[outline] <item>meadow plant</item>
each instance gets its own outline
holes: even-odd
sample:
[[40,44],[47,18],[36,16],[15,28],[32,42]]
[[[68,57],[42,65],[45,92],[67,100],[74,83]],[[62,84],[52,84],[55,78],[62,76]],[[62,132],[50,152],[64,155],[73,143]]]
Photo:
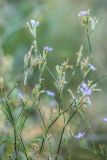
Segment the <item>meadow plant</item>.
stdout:
[[[85,55],[83,45],[81,45],[79,50],[77,56],[76,64],[70,64],[69,58],[61,64],[56,65],[54,74],[48,66],[47,57],[50,52],[54,52],[53,48],[46,46],[43,47],[42,52],[40,52],[37,42],[37,36],[36,32],[39,22],[32,19],[26,24],[32,36],[33,40],[31,47],[27,53],[24,58],[24,69],[21,74],[19,78],[13,87],[8,94],[5,90],[3,78],[0,78],[1,99],[2,109],[7,119],[11,125],[11,129],[10,134],[13,135],[11,143],[13,144],[7,155],[11,160],[46,160],[44,159],[52,160],[65,159],[61,157],[61,148],[63,148],[64,142],[68,143],[68,141],[72,138],[76,139],[81,142],[87,134],[84,130],[80,130],[77,134],[77,131],[71,127],[72,121],[76,115],[80,114],[84,120],[84,123],[88,124],[90,130],[90,125],[87,119],[85,114],[85,110],[88,106],[92,106],[91,98],[94,92],[100,90],[97,87],[97,82],[102,79],[105,75],[95,80],[93,78],[94,73],[97,69],[93,63],[93,53],[91,44],[90,37],[93,33],[98,20],[90,15],[90,11],[81,11],[78,15],[83,26],[85,30],[89,46],[90,54],[87,58]],[[30,152],[30,144],[25,142],[22,133],[24,129],[25,124],[27,120],[34,110],[37,110],[42,123],[42,131],[39,136],[35,138],[34,145],[32,142],[32,147],[34,151]],[[45,80],[43,74],[46,69],[50,75],[53,79],[56,89],[56,93],[45,88],[44,89],[43,83]],[[50,107],[47,112],[48,116],[45,116],[43,110],[41,103],[43,103],[42,98],[43,100],[46,94],[49,98],[49,102],[53,102],[56,107],[54,108]],[[74,91],[69,84],[72,80],[78,74],[78,70],[81,72],[82,78],[74,93]],[[39,72],[36,82],[32,88],[27,91],[26,87],[29,88],[29,77],[33,75],[36,68]],[[91,148],[87,145],[85,147],[94,152],[95,156],[98,156],[93,142],[93,148]],[[18,94],[15,99],[15,103],[12,102],[12,96],[16,89]],[[67,79],[67,73],[69,69],[70,79]],[[65,103],[65,97],[68,97],[68,103]],[[61,122],[60,126],[56,126],[58,122]],[[19,106],[20,110],[15,114]],[[68,139],[66,134],[69,133]],[[106,118],[104,118],[104,121],[107,121]],[[16,107],[12,106],[16,105]]]

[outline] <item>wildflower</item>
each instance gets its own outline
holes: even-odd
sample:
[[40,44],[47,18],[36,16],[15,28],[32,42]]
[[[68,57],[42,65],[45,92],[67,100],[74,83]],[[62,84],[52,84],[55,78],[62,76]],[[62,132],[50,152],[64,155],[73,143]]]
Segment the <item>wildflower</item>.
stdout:
[[54,51],[52,50],[54,49],[47,46],[45,46],[44,49],[46,52]]
[[79,132],[78,134],[74,136],[76,139],[80,139],[80,138],[84,137],[85,133],[86,132]]
[[51,91],[47,90],[46,92],[48,96],[55,97],[55,93]]
[[39,25],[39,21],[36,21],[32,19],[31,21],[30,19],[30,21],[32,28],[34,28],[38,26]]
[[24,99],[25,97],[23,93],[24,92],[19,91],[18,94],[18,98],[20,99]]
[[88,26],[90,13],[90,10],[86,11],[80,11],[80,13],[78,15],[83,25]]
[[36,38],[36,28],[39,24],[39,21],[34,21],[36,20],[31,19],[29,23],[28,21],[26,24],[29,29],[29,30],[32,35],[35,40]]
[[82,83],[80,86],[80,89],[83,94],[83,95],[90,96],[92,94],[92,90],[88,87],[86,83]]
[[80,11],[78,15],[79,17],[83,17],[91,15],[90,14],[90,10],[88,8],[88,11]]
[[106,116],[103,120],[106,122],[107,122],[107,118]]
[[96,70],[95,66],[91,64],[88,64],[91,70],[94,71]]

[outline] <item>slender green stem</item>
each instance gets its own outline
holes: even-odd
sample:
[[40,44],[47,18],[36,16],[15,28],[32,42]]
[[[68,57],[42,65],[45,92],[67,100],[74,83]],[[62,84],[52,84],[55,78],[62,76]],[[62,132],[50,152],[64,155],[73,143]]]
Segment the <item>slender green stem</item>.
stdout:
[[86,113],[81,112],[83,111],[78,110],[80,114],[85,121],[89,129],[91,128],[91,127],[86,115],[84,114]]
[[[6,104],[6,110],[7,110],[7,113],[5,112],[5,114],[10,122],[13,125],[13,130],[14,130],[14,150],[15,150],[15,160],[17,160],[18,157],[17,157],[18,155],[17,154],[18,154],[18,150],[17,150],[17,132],[16,132],[15,121],[14,121],[14,118],[12,114],[12,112],[10,108],[10,106],[7,100],[7,98],[5,98],[4,91],[3,90],[1,92],[2,93],[2,96],[4,98],[5,101],[4,103]],[[8,114],[7,114],[8,113]]]
[[17,135],[15,125],[14,128],[14,143],[15,155],[15,160],[19,159],[18,158],[17,143]]
[[90,54],[91,62],[93,65],[93,60],[92,49],[90,40],[88,26],[86,30],[86,31],[88,43],[89,44]]
[[41,154],[43,149],[45,140],[46,140],[47,134],[49,130],[53,125],[59,118],[62,114],[68,111],[68,107],[67,109],[60,113],[53,121],[47,128],[45,132],[44,138],[43,138],[40,149],[39,153]]
[[82,100],[84,97],[82,97],[78,103],[77,105],[78,107],[77,108],[69,118],[67,122],[65,124],[62,130],[60,139],[58,147],[56,154],[55,160],[57,160],[60,149],[63,137],[66,127],[71,120],[75,115],[79,109],[83,104],[82,105],[80,104]]
[[[90,61],[93,65],[93,54],[92,50],[91,43],[89,35],[89,30],[87,25],[86,32],[87,38],[90,52]],[[93,80],[93,78],[94,75],[92,71],[91,76]]]
[[[46,138],[49,130],[53,125],[60,117],[62,115],[68,111],[69,111],[69,110],[74,103],[75,103],[75,98],[71,104],[70,104],[68,108],[61,112],[53,121],[47,128],[45,132],[45,134],[41,144],[39,154],[41,154],[43,149]],[[84,98],[83,96],[80,101]]]
[[[86,33],[87,31],[87,36],[89,47],[91,53],[92,53],[92,49],[90,40],[88,27],[87,26]],[[91,56],[92,56],[92,55],[91,54]]]
[[38,110],[43,124],[45,129],[46,129],[46,125],[41,112],[39,107],[38,106]]
[[[22,131],[26,121],[29,116],[31,112],[31,109],[27,114],[24,120],[20,130],[20,135]],[[31,107],[32,108],[34,108],[34,106],[36,102],[35,100]]]
[[3,110],[3,112],[5,115],[7,119],[8,119],[12,126],[14,126],[12,121],[7,113]]
[[100,77],[94,81],[92,82],[91,86],[102,79],[107,76],[107,74],[104,74],[104,75]]
[[11,160],[14,160],[12,156],[10,154],[9,157]]
[[65,124],[62,130],[60,139],[57,151],[56,155],[55,160],[57,160],[60,149],[63,137],[65,130],[66,127],[68,123],[69,123],[76,113],[78,109],[76,110],[75,110],[68,120]]
[[57,87],[58,85],[57,81],[54,75],[51,71],[47,65],[46,64],[46,68],[54,80],[56,85]]
[[22,106],[22,108],[20,114],[19,114],[17,119],[16,122],[16,124],[21,117],[23,113],[24,111],[25,113],[25,106],[23,100],[21,99],[22,104],[21,102]]
[[[63,97],[62,93],[63,95],[63,91],[60,90],[59,92],[59,96],[61,104],[62,110],[64,109]],[[63,112],[63,116],[64,122],[65,124],[65,116]],[[60,113],[60,104],[59,106],[59,115]]]
[[27,159],[28,160],[29,160],[25,146],[22,138],[21,135],[19,135],[20,139],[24,152]]

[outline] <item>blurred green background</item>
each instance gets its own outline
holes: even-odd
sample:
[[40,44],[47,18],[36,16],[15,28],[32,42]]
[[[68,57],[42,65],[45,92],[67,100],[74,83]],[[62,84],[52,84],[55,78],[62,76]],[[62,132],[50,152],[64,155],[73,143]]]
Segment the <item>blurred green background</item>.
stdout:
[[[31,19],[40,20],[40,25],[37,29],[37,39],[40,50],[47,45],[53,48],[53,52],[49,54],[48,59],[50,69],[54,72],[56,64],[60,64],[64,60],[69,57],[71,62],[75,65],[76,58],[76,54],[81,46],[79,45],[84,45],[84,53],[88,56],[89,52],[89,48],[84,30],[80,23],[78,16],[79,10],[85,10],[90,9],[91,15],[96,17],[100,20],[96,28],[94,36],[91,40],[94,57],[94,62],[97,69],[96,73],[95,78],[107,73],[107,11],[107,0],[46,0],[0,0],[0,74],[6,79],[7,83],[12,83],[23,68],[23,60],[24,56],[28,51],[30,47],[32,42],[32,38],[25,23]],[[106,78],[99,82],[99,87],[102,91],[93,95],[92,100],[92,106],[87,110],[89,117],[91,123],[94,131],[107,133],[107,125],[103,123],[103,117],[107,117],[107,78]],[[50,81],[51,77],[48,77],[47,73],[45,73],[45,78],[46,80],[45,87],[51,89],[52,85]],[[77,76],[72,82],[71,86],[75,87],[79,80],[79,76]]]

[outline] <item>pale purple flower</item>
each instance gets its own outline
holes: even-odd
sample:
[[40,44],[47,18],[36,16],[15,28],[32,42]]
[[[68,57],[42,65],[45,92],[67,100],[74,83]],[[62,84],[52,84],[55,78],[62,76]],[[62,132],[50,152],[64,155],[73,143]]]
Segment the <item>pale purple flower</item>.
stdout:
[[45,45],[44,50],[48,52],[53,51],[53,48],[46,46]]
[[18,94],[19,99],[24,99],[25,98],[24,94],[20,91]]
[[82,83],[80,86],[80,89],[83,94],[83,95],[90,96],[92,94],[92,90],[88,87],[86,83]]
[[86,132],[79,132],[78,134],[74,136],[76,139],[80,139],[80,138],[84,137],[85,133]]
[[107,118],[106,116],[103,120],[106,122],[107,122]]
[[38,26],[39,25],[39,21],[36,21],[32,19],[33,20],[30,20],[31,25],[33,28]]
[[55,97],[55,93],[51,91],[47,90],[46,92],[48,96]]
[[78,15],[79,17],[83,17],[88,16],[90,15],[90,11],[89,10],[87,11],[80,11]]
[[91,70],[94,71],[96,70],[95,66],[91,64],[88,64]]

